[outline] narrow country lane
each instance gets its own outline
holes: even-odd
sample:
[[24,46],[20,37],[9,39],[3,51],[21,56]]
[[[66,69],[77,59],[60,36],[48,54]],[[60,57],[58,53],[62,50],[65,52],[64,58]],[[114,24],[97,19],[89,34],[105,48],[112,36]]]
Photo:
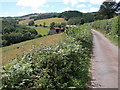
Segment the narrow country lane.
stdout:
[[93,52],[92,67],[92,86],[95,88],[118,88],[118,47],[117,47],[110,42],[106,37],[97,31],[93,30],[92,29],[93,37]]

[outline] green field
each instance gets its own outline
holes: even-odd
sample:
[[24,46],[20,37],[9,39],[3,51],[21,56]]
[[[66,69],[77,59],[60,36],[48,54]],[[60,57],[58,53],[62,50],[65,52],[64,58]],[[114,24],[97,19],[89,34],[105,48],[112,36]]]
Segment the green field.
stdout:
[[[42,26],[45,21],[46,25],[47,26],[51,25],[49,24],[53,22],[58,23],[66,22],[67,21],[63,18],[47,18],[49,19],[44,19],[33,21],[36,22],[34,23],[38,25],[42,24]],[[19,22],[19,24],[28,25],[28,22],[32,21],[34,19],[26,19],[28,20],[23,20]]]
[[26,25],[28,25],[28,22],[32,21],[34,19],[26,19],[28,20],[23,20],[19,22],[19,24]]
[[56,23],[60,23],[65,22],[67,21],[63,18],[48,18],[50,19],[45,19],[37,20],[36,19],[35,24],[39,25],[42,24],[42,26],[45,21],[46,26],[50,26],[50,23],[55,22]]
[[42,46],[48,46],[55,45],[58,41],[62,39],[64,35],[62,32],[61,34],[57,34],[43,37],[31,40],[26,41],[16,44],[15,44],[1,48],[0,49],[0,53],[2,53],[2,57],[1,55],[0,58],[2,58],[2,64],[5,64],[12,59],[14,59],[17,55],[21,55],[25,53],[23,52],[30,52],[31,49],[33,49],[33,47],[37,47],[35,48]]
[[35,29],[38,33],[40,35],[45,36],[43,35],[48,35],[48,34],[50,30],[49,28],[40,27],[36,27],[28,26],[31,28]]

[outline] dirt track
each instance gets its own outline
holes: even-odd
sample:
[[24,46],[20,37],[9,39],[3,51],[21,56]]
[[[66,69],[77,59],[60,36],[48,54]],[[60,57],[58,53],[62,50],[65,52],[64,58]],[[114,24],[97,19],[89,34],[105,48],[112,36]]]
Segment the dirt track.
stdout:
[[93,65],[92,70],[92,75],[93,75],[92,79],[91,83],[92,81],[92,86],[95,88],[118,88],[118,48],[114,45],[106,38],[100,33],[98,31],[92,30],[93,36],[93,57],[92,61],[93,59],[92,64],[93,64],[92,67]]

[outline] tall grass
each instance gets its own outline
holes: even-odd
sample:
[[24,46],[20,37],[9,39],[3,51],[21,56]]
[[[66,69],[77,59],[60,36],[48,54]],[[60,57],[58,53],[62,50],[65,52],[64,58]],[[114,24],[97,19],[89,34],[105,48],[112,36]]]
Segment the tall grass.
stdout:
[[97,30],[98,30],[106,35],[106,37],[110,39],[112,42],[120,47],[119,43],[118,45],[119,40],[118,42],[119,38],[118,36],[120,35],[119,30],[120,32],[120,16],[116,17],[111,19],[101,20],[96,21],[92,23],[94,29],[95,28]]

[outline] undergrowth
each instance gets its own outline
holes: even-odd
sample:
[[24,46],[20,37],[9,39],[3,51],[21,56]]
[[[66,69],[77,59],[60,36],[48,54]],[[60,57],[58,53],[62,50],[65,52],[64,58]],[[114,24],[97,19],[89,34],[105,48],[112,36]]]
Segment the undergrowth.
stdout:
[[91,27],[87,24],[84,24],[84,25],[76,27],[77,28],[69,28],[69,30],[66,30],[66,35],[65,39],[58,43],[56,46],[52,47],[40,47],[39,49],[35,49],[34,48],[33,53],[26,53],[22,56],[19,57],[15,59],[10,63],[1,67],[2,77],[1,75],[2,84],[1,89],[11,88],[20,89],[39,88],[46,89],[50,89],[69,88],[81,88],[83,89],[88,87],[88,81],[90,80],[90,76],[91,76],[89,71],[90,65],[91,54],[92,50],[92,39],[91,30],[90,32]]

